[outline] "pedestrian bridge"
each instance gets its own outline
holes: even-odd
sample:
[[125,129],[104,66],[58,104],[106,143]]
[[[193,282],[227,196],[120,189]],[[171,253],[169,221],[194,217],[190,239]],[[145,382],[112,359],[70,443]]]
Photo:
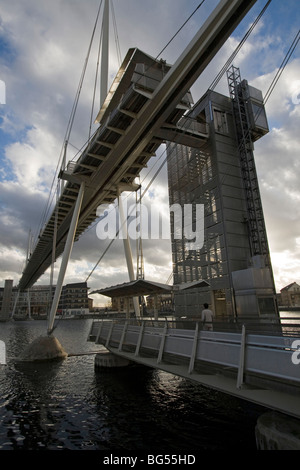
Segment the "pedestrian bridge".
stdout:
[[114,356],[155,368],[195,381],[200,384],[300,419],[300,347],[299,325],[294,326],[290,323],[285,325],[269,322],[265,325],[246,322],[242,324],[214,323],[214,331],[202,331],[200,322],[183,320],[175,321],[108,319],[93,321],[87,340],[104,346]]

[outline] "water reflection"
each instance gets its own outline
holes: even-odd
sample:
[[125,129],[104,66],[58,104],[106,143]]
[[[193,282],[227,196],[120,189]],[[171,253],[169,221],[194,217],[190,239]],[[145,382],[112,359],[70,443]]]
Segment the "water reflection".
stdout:
[[0,449],[21,450],[63,449],[78,450],[113,450],[165,452],[190,452],[196,449],[210,450],[235,449],[237,442],[242,449],[255,449],[254,428],[261,409],[164,372],[137,365],[111,372],[94,371],[94,355],[77,355],[85,351],[95,350],[95,344],[85,342],[90,328],[90,322],[80,321],[67,321],[60,324],[54,333],[69,354],[75,354],[58,363],[36,364],[21,363],[13,361],[32,340],[44,332],[43,324],[34,321],[34,325],[18,324],[0,325],[0,339],[6,341],[9,359],[8,365],[0,369]]
[[[105,431],[105,440],[102,444],[111,448],[134,450],[141,450],[166,452],[175,451],[189,452],[193,449],[210,450],[229,449],[236,442],[248,449],[255,449],[254,429],[258,414],[257,408],[248,405],[244,407],[240,401],[164,372],[141,367],[137,370],[133,368],[113,375],[101,372],[96,374],[94,391],[97,407],[98,419]],[[245,433],[245,421],[248,427]]]

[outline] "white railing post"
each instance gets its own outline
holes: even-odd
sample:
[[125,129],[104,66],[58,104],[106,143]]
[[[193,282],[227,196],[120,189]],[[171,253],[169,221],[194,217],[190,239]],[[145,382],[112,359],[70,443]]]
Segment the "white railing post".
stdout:
[[99,344],[99,341],[102,328],[103,322],[103,320],[102,320],[99,326],[99,328],[95,342],[95,344]]
[[242,387],[243,383],[244,374],[245,356],[246,335],[246,333],[245,324],[244,326],[243,324],[242,329],[241,339],[240,356],[239,365],[237,379],[237,388],[239,389]]
[[189,375],[194,370],[194,366],[197,349],[198,339],[199,325],[197,321],[195,329],[194,337],[191,354],[189,366],[189,371],[188,369]]
[[118,349],[118,351],[122,351],[122,348],[126,333],[128,325],[128,321],[125,321],[124,327],[122,333]]
[[164,349],[165,341],[167,334],[168,328],[168,324],[166,319],[164,329],[162,335],[159,352],[157,360],[157,364],[159,364],[162,360],[163,353]]
[[113,329],[114,323],[112,320],[109,332],[105,345],[106,348],[108,348],[109,344]]
[[135,352],[135,356],[138,356],[139,354],[140,347],[141,345],[142,339],[144,328],[144,322],[143,320],[141,325],[138,339]]

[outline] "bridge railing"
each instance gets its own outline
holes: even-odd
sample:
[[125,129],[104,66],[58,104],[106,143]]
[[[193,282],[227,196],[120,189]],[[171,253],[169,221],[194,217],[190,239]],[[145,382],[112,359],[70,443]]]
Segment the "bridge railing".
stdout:
[[[238,319],[223,316],[222,319],[218,319],[214,321],[212,326],[214,331],[223,332],[241,333],[243,326],[245,326],[248,334],[252,333],[260,335],[279,335],[300,337],[300,316],[283,316],[278,319],[273,316],[265,316],[259,319],[251,317],[242,317]],[[199,330],[204,329],[200,317],[180,317],[176,318],[171,316],[160,316],[158,320],[153,317],[141,317],[140,319],[132,318],[127,319],[124,317],[115,316],[111,318],[108,316],[103,316],[100,320],[112,320],[116,323],[121,323],[122,325],[126,321],[131,325],[139,325],[143,322],[148,326],[164,327],[167,323],[167,328],[180,328],[190,330],[194,330],[197,322],[199,326]]]
[[236,375],[237,388],[257,376],[264,380],[274,382],[279,381],[299,391],[300,383],[299,366],[296,365],[300,354],[298,350],[298,342],[294,336],[267,334],[255,334],[246,330],[245,324],[240,332],[220,331],[202,331],[199,322],[194,322],[194,328],[179,328],[177,323],[173,321],[158,321],[155,325],[155,320],[106,320],[93,322],[88,339],[120,354],[130,353],[136,358],[144,356],[155,358],[157,365],[166,359],[176,364],[183,362],[187,364],[189,373],[200,367],[221,368]]

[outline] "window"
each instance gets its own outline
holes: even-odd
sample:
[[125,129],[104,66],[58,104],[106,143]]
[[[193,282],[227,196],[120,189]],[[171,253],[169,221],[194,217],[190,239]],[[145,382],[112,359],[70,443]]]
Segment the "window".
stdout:
[[273,297],[259,297],[257,298],[259,309],[259,313],[262,314],[274,314],[276,310],[274,305],[274,301]]
[[222,111],[215,109],[214,110],[214,121],[215,129],[216,131],[224,134],[228,134],[228,126],[226,113]]

